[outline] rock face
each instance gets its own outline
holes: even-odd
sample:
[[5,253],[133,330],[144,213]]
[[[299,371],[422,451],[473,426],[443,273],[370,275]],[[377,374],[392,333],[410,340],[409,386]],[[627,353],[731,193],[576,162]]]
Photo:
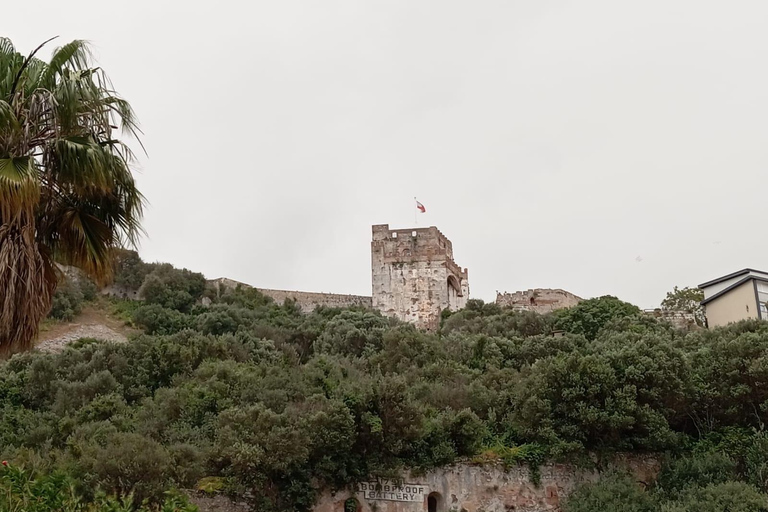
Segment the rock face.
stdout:
[[385,314],[414,324],[418,327],[433,330],[438,327],[441,311],[445,309],[455,311],[464,307],[469,296],[468,271],[456,264],[453,258],[452,243],[435,227],[424,228],[390,229],[387,224],[373,226],[371,247],[372,263],[372,306]]
[[[601,476],[596,471],[576,468],[568,465],[548,465],[541,468],[540,482],[534,483],[527,468],[517,467],[506,469],[500,465],[488,465],[480,466],[462,464],[434,470],[423,476],[403,475],[403,483],[383,482],[360,483],[356,492],[344,491],[334,494],[326,493],[321,496],[314,508],[314,512],[345,512],[345,504],[351,499],[359,512],[552,512],[561,510],[562,501],[580,484],[598,480]],[[646,485],[655,479],[659,469],[659,462],[653,457],[632,456],[617,459],[613,465],[630,471],[639,482]]]
[[571,293],[561,289],[530,289],[525,291],[518,291],[514,293],[497,293],[496,304],[505,307],[511,307],[516,310],[537,312],[541,314],[550,312],[555,310],[574,306],[583,300],[579,297]]

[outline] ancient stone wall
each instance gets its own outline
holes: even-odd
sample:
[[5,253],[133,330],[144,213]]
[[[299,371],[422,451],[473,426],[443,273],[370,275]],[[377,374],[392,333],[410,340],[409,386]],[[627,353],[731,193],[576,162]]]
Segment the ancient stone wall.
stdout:
[[282,303],[287,299],[294,299],[303,312],[307,313],[313,311],[317,306],[334,307],[340,308],[347,307],[359,307],[372,308],[372,300],[370,296],[363,296],[339,294],[277,290],[257,288],[258,291],[270,297],[278,303]]
[[442,309],[455,311],[464,307],[469,295],[468,271],[457,265],[453,259],[452,243],[435,227],[399,229],[391,229],[386,224],[372,226],[371,256],[372,260],[372,305],[384,314],[412,323],[422,328],[435,330],[438,326]]
[[571,293],[561,289],[531,289],[524,291],[518,291],[514,293],[497,293],[496,304],[505,307],[511,307],[516,310],[527,311],[533,311],[541,314],[550,312],[555,310],[574,306],[583,300],[579,297]]
[[[434,470],[422,476],[404,474],[402,483],[390,482],[365,482],[358,485],[357,492],[343,491],[334,494],[329,492],[322,495],[314,508],[314,512],[344,512],[344,502],[353,497],[357,500],[358,512],[550,512],[561,510],[561,503],[578,485],[598,480],[601,476],[597,471],[577,468],[569,465],[555,464],[542,466],[540,481],[534,484],[528,469],[524,467],[515,467],[507,469],[500,465],[473,465],[462,464]],[[627,470],[634,475],[637,481],[647,485],[654,480],[659,470],[659,462],[652,456],[633,456],[618,458],[613,465]]]
[[677,311],[657,309],[648,309],[643,311],[645,315],[650,316],[659,320],[668,322],[678,328],[685,329],[697,326],[695,314],[685,311]]
[[[336,307],[361,307],[372,308],[371,296],[364,296],[310,292],[280,290],[255,288],[260,292],[281,304],[287,299],[295,300],[302,312],[307,313],[312,312],[317,306]],[[227,288],[233,289],[239,286],[250,288],[255,287],[226,278],[217,279],[208,281],[209,285],[223,289]]]

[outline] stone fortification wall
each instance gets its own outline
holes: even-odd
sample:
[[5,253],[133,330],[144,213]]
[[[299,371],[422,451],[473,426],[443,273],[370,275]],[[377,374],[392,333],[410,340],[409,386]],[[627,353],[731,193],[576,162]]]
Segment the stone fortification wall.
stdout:
[[584,299],[562,289],[530,289],[525,291],[518,291],[514,293],[497,293],[496,304],[505,307],[511,307],[514,309],[524,311],[533,311],[541,314],[550,312],[555,310],[574,306]]
[[678,328],[685,329],[697,326],[695,314],[685,311],[677,311],[657,309],[648,309],[643,311],[645,315],[650,316],[662,321],[666,321]]
[[[260,292],[281,304],[287,299],[295,300],[297,304],[304,313],[312,312],[317,306],[334,307],[361,307],[372,308],[371,296],[360,296],[354,295],[293,291],[256,288]],[[233,289],[239,286],[250,288],[255,287],[226,278],[221,278],[208,281],[209,284],[220,289]]]
[[[529,470],[521,466],[507,469],[500,465],[488,465],[482,466],[461,464],[434,470],[423,476],[404,474],[402,483],[388,482],[366,482],[358,485],[357,492],[345,491],[323,494],[314,508],[314,512],[344,512],[345,501],[352,497],[357,500],[358,512],[548,512],[561,510],[562,501],[580,484],[598,480],[601,476],[598,472],[567,465],[557,464],[542,466],[539,485],[532,481]],[[647,485],[654,480],[659,470],[659,462],[652,456],[633,456],[619,458],[614,465],[630,471],[637,481]],[[434,500],[430,507],[430,498]]]
[[372,226],[371,256],[373,307],[384,314],[412,323],[421,328],[433,330],[438,327],[441,310],[455,311],[464,307],[469,296],[468,271],[456,264],[453,258],[452,243],[436,227],[392,229],[386,224]]
[[287,299],[295,300],[303,312],[307,313],[313,311],[317,306],[334,307],[359,307],[372,308],[372,300],[370,296],[363,296],[340,294],[309,292],[277,290],[257,288],[258,291],[270,297],[278,303],[282,303]]

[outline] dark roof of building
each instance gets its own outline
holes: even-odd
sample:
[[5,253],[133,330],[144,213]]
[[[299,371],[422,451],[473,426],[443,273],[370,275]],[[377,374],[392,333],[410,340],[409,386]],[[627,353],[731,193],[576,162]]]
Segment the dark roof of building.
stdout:
[[727,280],[736,277],[754,272],[760,273],[768,275],[768,272],[763,271],[749,268],[746,268],[735,272],[698,285],[699,288],[704,288]]
[[703,301],[699,304],[704,305],[724,295],[730,291],[736,288],[749,281],[753,280],[768,283],[768,278],[762,278],[757,276],[751,275],[746,275],[745,277],[739,280],[731,285],[720,291],[708,298]]

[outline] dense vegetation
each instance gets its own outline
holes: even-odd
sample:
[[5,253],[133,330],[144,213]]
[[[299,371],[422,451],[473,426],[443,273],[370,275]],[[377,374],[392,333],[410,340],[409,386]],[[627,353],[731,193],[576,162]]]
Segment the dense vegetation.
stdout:
[[163,265],[148,265],[127,255],[117,277],[128,290],[139,290],[144,302],[115,300],[113,308],[147,333],[124,345],[83,340],[61,354],[25,353],[0,365],[0,456],[11,464],[0,470],[0,492],[10,471],[23,467],[29,479],[61,478],[83,504],[131,493],[135,503],[162,503],[171,488],[193,488],[200,482],[247,499],[259,510],[305,510],[311,506],[320,487],[341,488],[369,475],[389,475],[405,466],[423,470],[464,458],[479,460],[495,457],[534,468],[551,458],[593,465],[589,452],[605,455],[627,450],[665,452],[673,457],[657,486],[643,493],[618,475],[594,487],[584,488],[570,501],[571,512],[606,510],[709,510],[700,503],[738,498],[742,511],[763,510],[750,504],[765,503],[768,443],[762,429],[768,415],[768,323],[746,322],[722,329],[682,331],[642,315],[637,308],[611,297],[588,300],[570,310],[544,316],[472,301],[462,312],[444,315],[440,333],[426,333],[367,310],[322,308],[303,316],[293,303],[276,304],[253,289],[222,290],[207,288],[201,275]]
[[69,269],[69,276],[64,276],[53,295],[51,309],[48,315],[51,318],[59,320],[71,320],[80,313],[85,305],[96,298],[97,291],[97,287],[88,277],[74,269]]

